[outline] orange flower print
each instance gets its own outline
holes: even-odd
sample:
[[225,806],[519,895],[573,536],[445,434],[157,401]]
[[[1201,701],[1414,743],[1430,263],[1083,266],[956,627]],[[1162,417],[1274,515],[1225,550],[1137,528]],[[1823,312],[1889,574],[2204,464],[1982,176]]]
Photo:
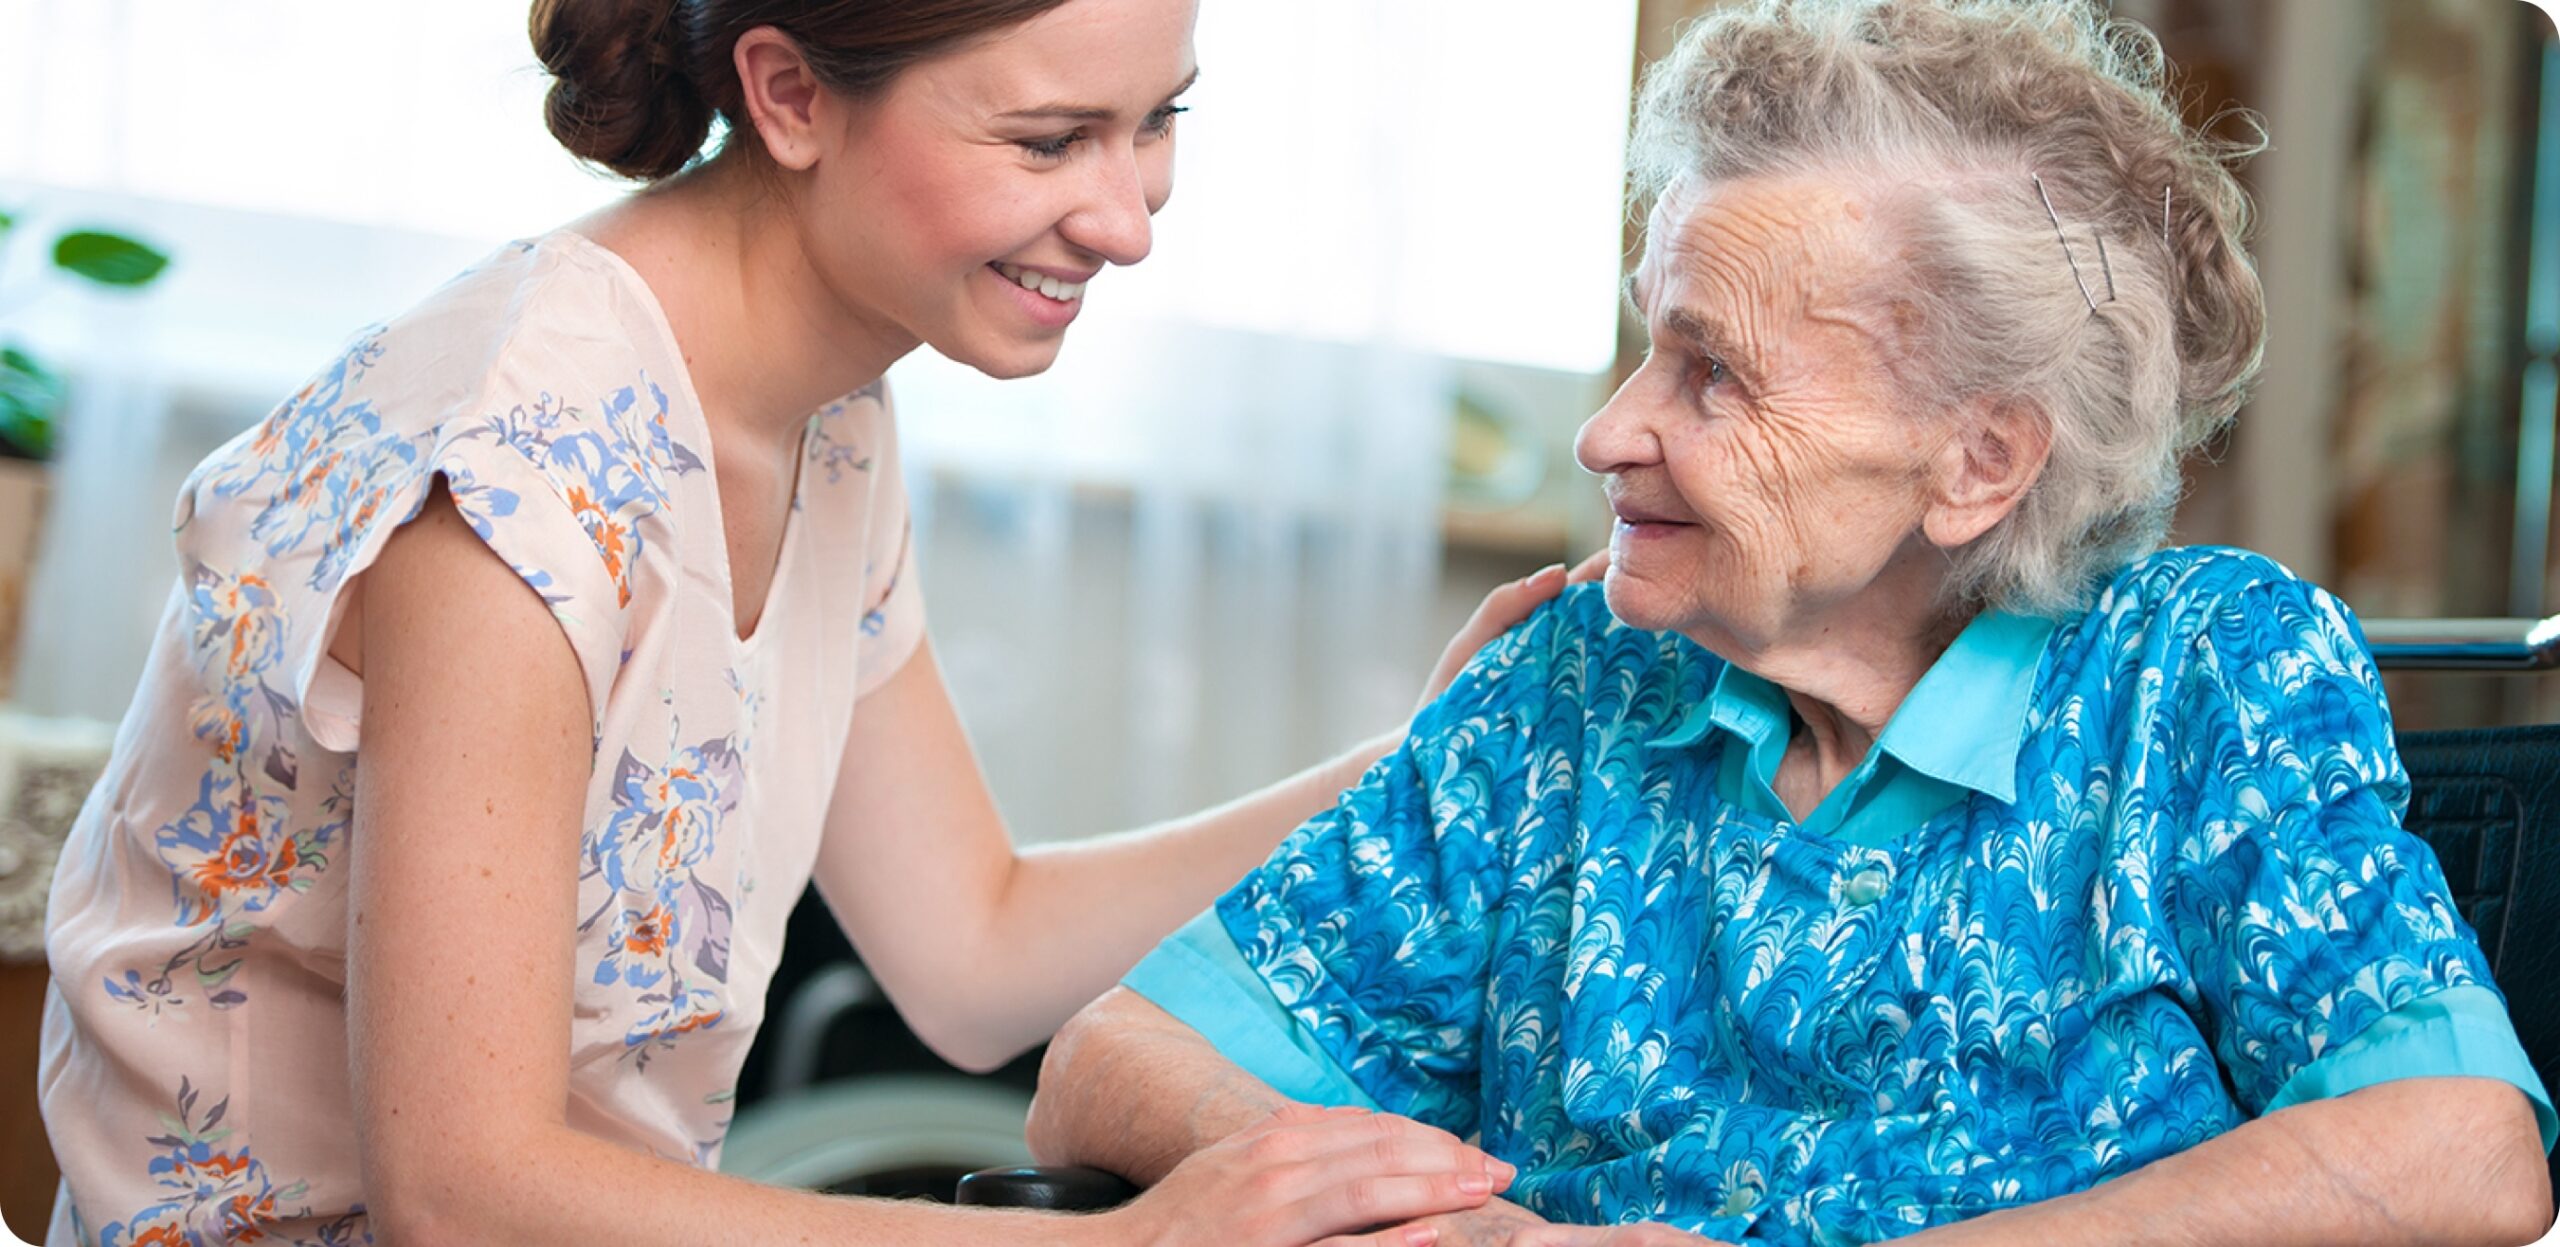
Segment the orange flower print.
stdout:
[[742,762],[731,740],[725,738],[680,751],[664,770],[648,766],[626,751],[619,769],[613,797],[616,809],[589,849],[617,891],[653,896],[664,883],[710,858],[721,822],[738,804]]
[[368,415],[361,403],[340,409],[347,392],[384,353],[377,335],[367,335],[261,422],[247,439],[208,462],[204,481],[218,497],[236,497],[272,478],[289,482],[304,477],[312,456],[321,452],[347,418]]
[[604,984],[619,980],[633,987],[653,987],[669,973],[670,950],[679,939],[678,918],[665,902],[659,901],[642,908],[623,908],[608,934],[608,951],[594,972],[594,982]]
[[651,955],[662,954],[666,948],[670,919],[665,906],[661,903],[642,916],[623,940],[625,949],[636,954]]
[[184,927],[237,912],[262,910],[281,892],[304,889],[326,864],[325,847],[343,827],[343,822],[326,822],[297,833],[289,829],[290,804],[283,796],[255,791],[234,769],[218,764],[199,780],[199,798],[179,819],[160,828],[155,838],[160,856],[176,878],[176,924]]
[[147,1227],[139,1237],[124,1240],[141,1247],[195,1247],[189,1242],[183,1223],[163,1222]]
[[271,891],[290,884],[292,868],[297,864],[297,848],[291,839],[279,839],[271,843],[261,832],[259,815],[254,803],[243,805],[237,823],[225,838],[219,852],[196,864],[194,872],[195,883],[218,904],[225,895],[241,888],[264,888]]
[[381,414],[366,400],[349,400],[357,382],[384,352],[377,338],[366,338],[262,423],[251,435],[220,452],[192,480],[179,508],[180,528],[193,521],[200,489],[217,498],[251,497],[258,505],[249,532],[272,556],[283,558],[318,540],[319,556],[312,561],[311,587],[334,589],[391,499],[408,495],[423,478],[421,455],[433,435],[386,432]]
[[[162,1151],[149,1162],[149,1171],[163,1194],[161,1201],[102,1228],[95,1241],[102,1247],[207,1247],[211,1244],[261,1242],[271,1237],[269,1230],[285,1217],[308,1218],[312,1211],[306,1204],[287,1213],[286,1205],[301,1203],[310,1188],[303,1180],[280,1186],[246,1148],[224,1148],[234,1131],[221,1125],[230,1105],[227,1097],[197,1116],[198,1091],[182,1077],[176,1117],[165,1118],[170,1132],[146,1140]],[[322,1242],[346,1242],[361,1213],[343,1217],[322,1230]]]
[[675,751],[664,768],[650,766],[626,749],[616,772],[613,813],[591,830],[583,847],[585,877],[610,889],[580,929],[588,933],[609,914],[613,916],[591,973],[593,983],[639,989],[635,1003],[653,1008],[647,1018],[626,1031],[626,1054],[643,1063],[682,1036],[717,1027],[726,1010],[722,994],[696,982],[727,982],[734,912],[722,890],[696,872],[711,863],[724,819],[735,810],[744,781],[743,760],[732,735]]
[[644,1067],[650,1051],[668,1049],[683,1036],[716,1028],[726,1017],[716,992],[706,989],[687,989],[679,987],[664,995],[653,994],[642,998],[646,1002],[660,1002],[662,1007],[629,1029],[625,1036],[625,1055],[636,1054]]
[[234,576],[200,565],[192,569],[187,603],[193,647],[208,685],[226,692],[252,681],[282,659],[287,629],[283,604],[268,581],[254,572]]
[[201,698],[192,710],[190,721],[193,734],[212,748],[217,759],[226,762],[236,761],[246,745],[247,722],[230,701],[219,696]]
[[629,574],[632,534],[630,527],[610,513],[599,503],[596,493],[585,486],[572,484],[566,491],[565,497],[574,515],[593,543],[609,577],[616,586],[619,605],[627,606],[631,596]]

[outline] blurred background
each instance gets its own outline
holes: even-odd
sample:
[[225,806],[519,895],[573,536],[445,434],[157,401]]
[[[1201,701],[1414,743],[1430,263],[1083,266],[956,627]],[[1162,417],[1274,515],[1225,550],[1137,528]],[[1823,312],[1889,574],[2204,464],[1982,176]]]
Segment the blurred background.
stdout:
[[[1635,234],[1620,197],[1633,75],[1713,0],[1205,0],[1175,195],[1146,264],[1099,281],[1056,369],[999,385],[921,352],[893,370],[934,637],[1002,805],[1023,840],[1082,836],[1188,812],[1275,778],[1399,720],[1445,639],[1490,585],[1603,544],[1607,514],[1569,453],[1573,431],[1642,353],[1616,292]],[[107,732],[123,710],[172,575],[169,504],[190,465],[263,414],[359,327],[394,314],[501,241],[543,232],[624,192],[573,164],[545,134],[522,0],[0,0],[0,448],[0,742],[0,1143],[0,1212],[33,1238],[52,1184],[30,1108],[43,877]],[[2177,539],[2254,547],[2333,588],[2367,617],[2541,616],[2555,613],[2551,499],[2560,332],[2560,53],[2550,19],[2524,0],[2115,0],[2163,35],[2199,123],[2237,106],[2256,110],[2275,142],[2246,172],[2263,212],[2256,246],[2272,309],[2265,381],[2230,437],[2194,468]],[[824,916],[805,913],[776,996],[811,1000],[796,1040],[780,1024],[741,1084],[742,1106],[880,1069],[936,1070],[842,967]],[[2560,678],[2394,676],[2401,727],[2560,720]],[[957,1099],[926,1099],[876,1113],[953,1122]]]

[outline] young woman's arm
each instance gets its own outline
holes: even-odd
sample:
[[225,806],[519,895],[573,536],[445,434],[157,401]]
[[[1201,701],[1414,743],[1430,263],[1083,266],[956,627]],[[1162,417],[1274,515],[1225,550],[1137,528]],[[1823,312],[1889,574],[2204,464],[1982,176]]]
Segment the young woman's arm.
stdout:
[[[1017,851],[997,810],[928,644],[860,705],[854,718],[815,880],[867,964],[918,1036],[955,1065],[989,1070],[1048,1037],[1074,1013],[1111,986],[1158,942],[1263,861],[1284,836],[1333,800],[1399,739],[1390,732],[1322,765],[1213,810],[1151,828],[1075,843]],[[1495,589],[1450,644],[1425,691],[1426,702],[1447,686],[1476,651],[1563,589],[1568,575],[1559,566]],[[1599,574],[1597,558],[1574,572],[1577,579]]]
[[[440,490],[364,576],[361,668],[367,694],[350,869],[348,993],[354,1106],[368,1208],[378,1238],[403,1244],[550,1244],[603,1238],[630,1247],[727,1242],[857,1242],[887,1244],[1186,1243],[1288,1247],[1331,1233],[1484,1202],[1490,1189],[1486,1159],[1446,1135],[1377,1115],[1303,1113],[1263,1119],[1123,1211],[1086,1219],[823,1197],[759,1186],[629,1150],[571,1128],[568,1119],[578,841],[593,752],[583,681],[566,639],[537,597],[476,537]],[[1398,1230],[1358,1241],[1410,1244]]]

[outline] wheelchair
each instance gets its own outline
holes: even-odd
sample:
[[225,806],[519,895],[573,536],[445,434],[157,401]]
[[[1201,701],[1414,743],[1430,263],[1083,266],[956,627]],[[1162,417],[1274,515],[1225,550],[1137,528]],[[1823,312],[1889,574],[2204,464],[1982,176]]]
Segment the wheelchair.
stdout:
[[[1127,1201],[1138,1189],[1118,1176],[1091,1169],[1031,1165],[1022,1135],[1036,1053],[989,1080],[971,1080],[955,1071],[874,1073],[810,1086],[818,1040],[846,1011],[885,1006],[865,977],[848,977],[839,965],[805,982],[781,1013],[773,1093],[765,1105],[740,1112],[721,1168],[759,1180],[839,1193],[918,1196],[975,1205],[1095,1212]],[[2560,1087],[2560,846],[2560,723],[2528,726],[2400,733],[2398,741],[2414,789],[2404,825],[2434,849],[2465,921],[2474,927],[2531,1063],[2547,1087]],[[2560,615],[2547,620],[2373,620],[2364,625],[2378,666],[2387,671],[2530,672],[2560,668]],[[2560,1156],[2553,1157],[2553,1180],[2560,1190]]]

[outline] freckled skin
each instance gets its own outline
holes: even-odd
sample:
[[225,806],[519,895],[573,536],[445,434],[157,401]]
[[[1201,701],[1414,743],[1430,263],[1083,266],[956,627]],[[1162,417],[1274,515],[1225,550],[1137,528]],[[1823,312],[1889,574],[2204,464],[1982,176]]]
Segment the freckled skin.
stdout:
[[[1654,342],[1647,360],[1581,432],[1576,451],[1586,469],[1611,476],[1612,495],[1664,519],[1695,524],[1653,539],[1616,541],[1606,592],[1613,611],[1635,626],[1681,631],[1731,658],[1804,642],[1877,607],[1907,617],[1910,601],[1929,602],[1945,559],[1919,533],[1934,495],[1931,470],[1948,436],[1941,424],[1899,405],[1886,351],[1889,313],[1866,295],[1891,261],[1867,204],[1850,191],[1818,181],[1762,179],[1717,187],[1677,186],[1657,206],[1635,285]],[[1681,314],[1721,327],[1721,343],[1693,344],[1676,327]]]

